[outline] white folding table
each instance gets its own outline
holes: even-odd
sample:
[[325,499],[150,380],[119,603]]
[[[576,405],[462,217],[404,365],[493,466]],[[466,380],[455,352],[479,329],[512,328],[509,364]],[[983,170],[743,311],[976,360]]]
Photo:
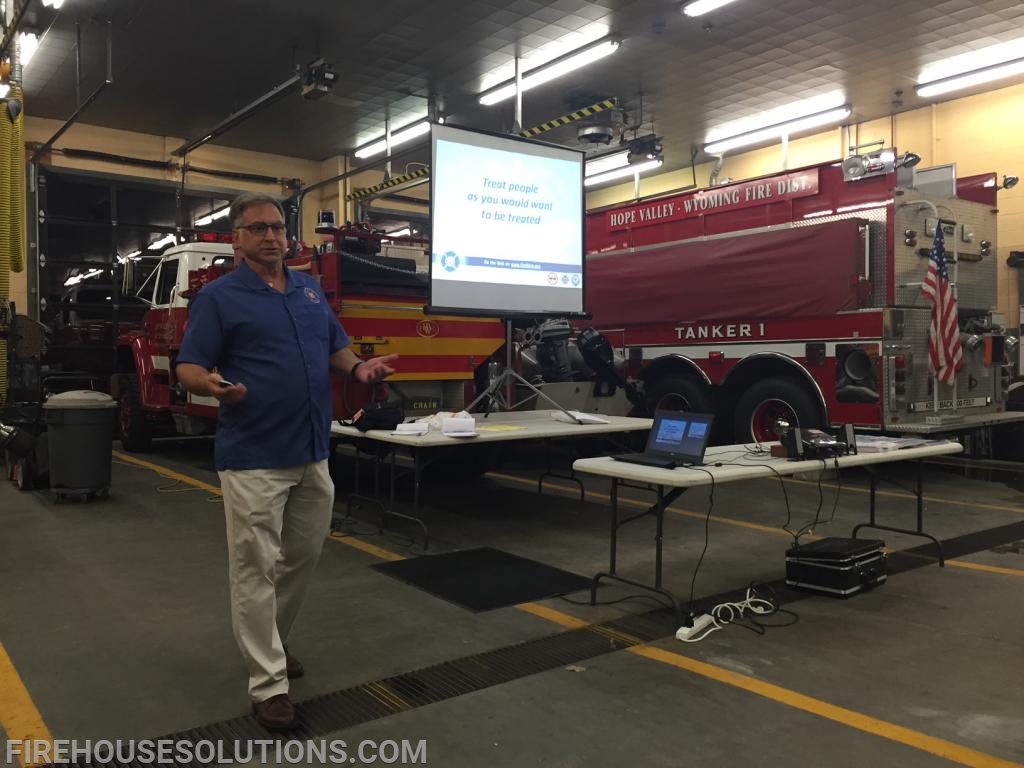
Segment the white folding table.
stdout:
[[[827,459],[794,461],[770,456],[767,443],[763,454],[751,455],[747,446],[731,445],[708,448],[702,466],[665,469],[619,461],[606,457],[578,459],[573,464],[573,471],[612,479],[609,570],[594,575],[591,591],[591,605],[595,604],[597,586],[602,579],[614,580],[663,595],[670,601],[677,615],[681,617],[681,609],[677,598],[662,586],[664,513],[667,507],[689,488],[737,481],[770,478],[829,470],[864,467],[870,475],[870,521],[855,526],[851,535],[855,538],[861,528],[872,528],[925,537],[937,546],[940,566],[944,565],[943,551],[939,540],[924,530],[921,461],[929,457],[961,453],[964,447],[955,441],[934,441],[926,444],[894,451],[854,454]],[[917,526],[913,530],[880,524],[876,517],[875,498],[878,478],[876,470],[879,465],[906,460],[916,461]],[[622,525],[647,516],[654,516],[656,521],[655,552],[655,582],[651,585],[626,578],[616,573],[617,532]],[[658,500],[650,508],[620,521],[618,517],[618,492],[620,484],[640,483],[655,489]]]
[[[361,431],[357,428],[336,423],[332,424],[332,438],[369,439],[379,446],[386,445],[409,450],[412,461],[413,489],[412,514],[405,514],[395,510],[395,486],[398,470],[395,451],[390,452],[389,500],[386,506],[381,502],[382,508],[381,527],[388,517],[397,517],[417,523],[423,531],[425,543],[429,548],[429,533],[419,513],[421,484],[423,469],[430,463],[430,453],[453,446],[514,441],[564,439],[614,435],[650,429],[653,420],[645,418],[603,416],[609,423],[589,424],[569,423],[562,412],[550,410],[475,413],[476,437],[449,437],[433,430],[423,435],[394,434],[388,430],[375,430]],[[545,476],[555,475],[550,470],[542,474],[538,482],[539,491]],[[376,455],[377,466],[381,465],[382,459],[379,451]],[[577,483],[578,478],[568,477]]]

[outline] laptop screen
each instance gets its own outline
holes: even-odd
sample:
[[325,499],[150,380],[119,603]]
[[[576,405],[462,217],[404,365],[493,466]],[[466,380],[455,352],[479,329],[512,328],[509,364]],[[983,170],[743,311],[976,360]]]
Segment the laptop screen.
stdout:
[[698,463],[702,461],[709,436],[713,415],[675,411],[658,411],[655,415],[647,446],[647,452],[670,454],[678,460]]

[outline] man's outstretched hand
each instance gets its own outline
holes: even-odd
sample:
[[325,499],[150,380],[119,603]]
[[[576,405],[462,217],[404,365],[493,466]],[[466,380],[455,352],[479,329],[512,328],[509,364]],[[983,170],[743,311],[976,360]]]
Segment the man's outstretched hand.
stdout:
[[355,380],[361,383],[370,384],[380,380],[395,372],[395,368],[391,365],[398,359],[398,354],[390,354],[373,358],[365,361],[356,367],[353,376]]

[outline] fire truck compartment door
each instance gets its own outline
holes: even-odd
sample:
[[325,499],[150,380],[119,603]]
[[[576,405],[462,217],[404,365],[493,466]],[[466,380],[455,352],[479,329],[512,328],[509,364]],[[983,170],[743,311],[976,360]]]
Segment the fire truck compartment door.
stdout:
[[802,317],[828,314],[859,308],[858,287],[865,258],[861,220],[846,219],[817,225],[725,238],[685,242],[638,252],[625,251],[588,256],[587,307],[593,314],[594,327],[616,327],[636,323],[670,323],[693,319],[714,320],[742,317]]

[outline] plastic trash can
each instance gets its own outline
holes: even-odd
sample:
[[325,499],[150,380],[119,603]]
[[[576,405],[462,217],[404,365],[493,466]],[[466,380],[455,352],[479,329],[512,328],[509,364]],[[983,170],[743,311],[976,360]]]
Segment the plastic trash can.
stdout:
[[113,431],[116,403],[110,395],[90,390],[76,390],[53,395],[43,406],[48,438],[50,485],[60,498],[67,494],[107,495],[111,480],[112,450]]

